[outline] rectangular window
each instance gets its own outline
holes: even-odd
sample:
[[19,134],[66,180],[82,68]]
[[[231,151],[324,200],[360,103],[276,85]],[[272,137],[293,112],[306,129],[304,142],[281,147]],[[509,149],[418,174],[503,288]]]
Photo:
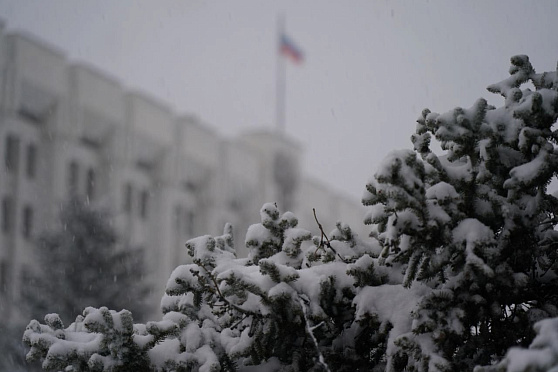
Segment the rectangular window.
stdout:
[[27,148],[27,155],[26,172],[29,179],[34,179],[36,174],[37,151],[37,148],[35,144],[29,144]]
[[181,218],[182,210],[181,206],[177,205],[174,209],[174,218],[175,228],[177,233],[180,233],[182,224],[181,223]]
[[25,206],[23,210],[22,233],[23,237],[27,239],[31,238],[33,226],[33,210],[31,206]]
[[86,183],[87,181],[86,188],[86,194],[89,201],[93,201],[93,200],[95,196],[95,173],[94,169],[90,168],[87,173],[87,178]]
[[8,171],[13,172],[17,172],[19,156],[19,145],[20,141],[16,136],[12,135],[8,135],[6,138],[5,157],[5,166]]
[[9,197],[5,197],[2,202],[2,231],[6,234],[10,233],[12,231],[13,225],[13,202],[11,198]]
[[8,268],[7,261],[3,260],[0,260],[0,293],[5,293],[7,292],[8,282]]
[[194,211],[188,210],[185,213],[184,220],[185,224],[184,228],[185,230],[185,234],[190,237],[194,235],[195,219]]
[[68,190],[70,194],[75,194],[78,192],[79,176],[79,166],[76,161],[71,161],[68,168]]
[[145,220],[148,216],[148,210],[149,198],[150,196],[148,191],[147,190],[143,190],[140,195],[140,217]]
[[132,185],[128,182],[124,187],[124,192],[123,209],[126,213],[130,214],[132,210],[133,190]]

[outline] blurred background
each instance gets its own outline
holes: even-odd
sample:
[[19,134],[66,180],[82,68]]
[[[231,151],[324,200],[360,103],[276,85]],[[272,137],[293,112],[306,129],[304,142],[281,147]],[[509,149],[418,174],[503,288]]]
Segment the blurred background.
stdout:
[[244,230],[259,219],[259,209],[264,202],[276,202],[281,210],[292,210],[300,219],[302,227],[318,233],[312,207],[328,232],[341,219],[363,237],[367,235],[360,198],[366,183],[389,150],[412,147],[409,138],[423,108],[442,113],[458,106],[469,107],[481,96],[497,107],[503,103],[502,98],[488,93],[485,86],[508,77],[509,57],[527,53],[538,72],[554,70],[558,59],[556,44],[558,4],[555,0],[527,1],[360,1],[346,2],[241,0],[234,2],[178,1],[99,1],[93,2],[0,0],[0,154],[3,158],[0,185],[0,348],[12,351],[0,359],[1,370],[24,370],[20,340],[28,320],[57,310],[67,325],[87,305],[131,308],[140,320],[159,317],[158,306],[167,278],[174,267],[189,260],[183,242],[198,235],[222,233],[225,222],[233,223],[237,255],[245,257]]

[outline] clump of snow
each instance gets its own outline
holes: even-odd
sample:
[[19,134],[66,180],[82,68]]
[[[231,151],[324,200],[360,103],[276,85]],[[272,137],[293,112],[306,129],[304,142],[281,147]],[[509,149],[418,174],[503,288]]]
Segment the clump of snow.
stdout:
[[467,263],[478,267],[484,271],[487,276],[494,276],[494,271],[475,252],[475,249],[483,245],[495,245],[494,232],[487,226],[476,219],[469,218],[461,221],[453,231],[453,242],[456,244],[465,244],[465,249],[466,261]]
[[437,183],[426,190],[426,199],[435,199],[439,201],[439,202],[443,202],[448,200],[455,199],[459,198],[459,195],[453,186],[447,183],[442,181]]
[[422,297],[431,292],[431,289],[420,283],[414,283],[410,288],[406,288],[401,285],[385,285],[374,287],[366,287],[354,298],[353,304],[356,308],[355,319],[362,319],[366,314],[375,315],[382,321],[383,327],[388,323],[393,327],[389,334],[387,350],[387,355],[390,356],[394,354],[396,347],[394,343],[399,336],[412,332],[412,320],[411,313],[416,307]]

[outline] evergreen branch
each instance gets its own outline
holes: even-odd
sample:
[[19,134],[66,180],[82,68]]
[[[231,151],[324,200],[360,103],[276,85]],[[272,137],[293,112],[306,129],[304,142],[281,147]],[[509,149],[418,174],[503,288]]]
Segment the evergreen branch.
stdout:
[[215,277],[211,272],[207,270],[205,266],[200,262],[199,266],[203,268],[207,274],[214,286],[218,296],[224,302],[229,306],[242,313],[242,314],[254,316],[258,316],[259,314],[254,313],[244,309],[235,304],[231,303],[222,293]]
[[558,222],[558,218],[553,218],[549,219],[545,221],[539,223],[538,226],[544,225],[547,224],[557,224]]
[[245,314],[243,318],[241,319],[236,323],[230,327],[230,329],[234,329],[242,322],[246,319],[248,318],[248,314]]
[[551,264],[549,264],[548,268],[543,272],[545,273],[539,274],[539,278],[543,278],[554,266],[557,261],[556,257],[555,259],[553,259]]
[[331,372],[321,352],[318,344],[316,338],[313,333],[313,330],[321,326],[323,322],[313,327],[310,327],[308,318],[307,317],[307,311],[305,303],[299,297],[299,303],[302,309],[304,318],[306,331],[312,340],[318,354],[318,360],[320,364],[324,367],[327,372]]

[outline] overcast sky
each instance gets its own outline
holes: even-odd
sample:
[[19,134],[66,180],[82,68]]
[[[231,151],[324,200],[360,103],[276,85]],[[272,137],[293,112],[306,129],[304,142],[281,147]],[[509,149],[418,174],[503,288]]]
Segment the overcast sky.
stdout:
[[74,61],[86,61],[120,79],[126,87],[145,91],[168,104],[178,113],[194,113],[225,136],[234,136],[244,131],[263,127],[273,129],[275,120],[276,24],[278,14],[285,14],[287,33],[305,53],[304,64],[287,64],[287,133],[300,141],[305,148],[305,169],[311,175],[359,199],[366,183],[384,156],[392,149],[412,147],[409,138],[414,131],[416,119],[425,106],[436,112],[445,112],[457,106],[470,107],[478,97],[486,97],[492,104],[501,105],[501,99],[487,92],[485,87],[508,76],[509,58],[516,54],[528,54],[537,72],[555,70],[558,57],[558,0],[518,1],[269,1],[265,0],[209,1],[186,0],[178,1],[55,1],[0,0],[0,16],[10,29],[26,30],[60,48]]

